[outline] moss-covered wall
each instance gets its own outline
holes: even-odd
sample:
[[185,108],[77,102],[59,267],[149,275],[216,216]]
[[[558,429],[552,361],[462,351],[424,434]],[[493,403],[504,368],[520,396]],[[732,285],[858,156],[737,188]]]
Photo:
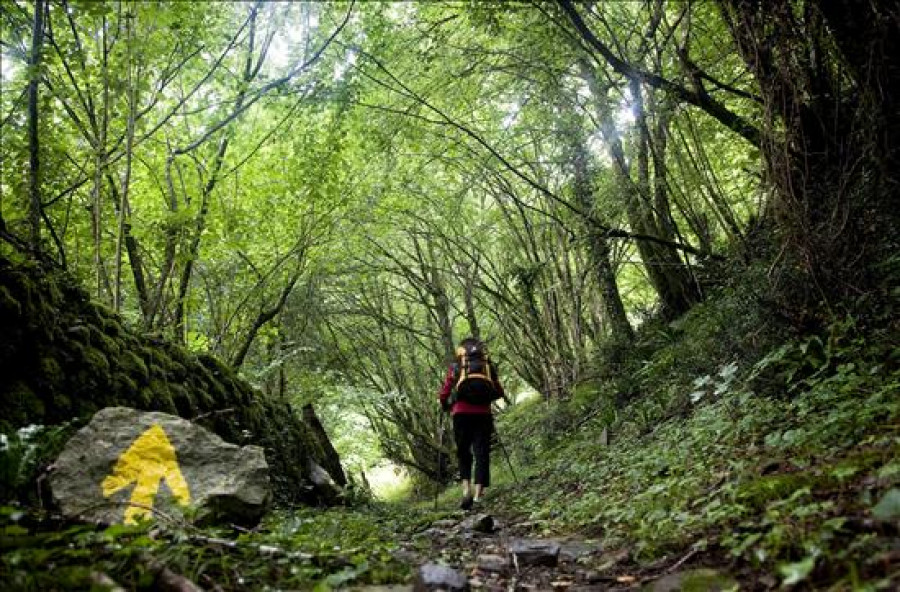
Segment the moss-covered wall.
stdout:
[[278,501],[289,503],[314,503],[318,501],[308,478],[308,459],[315,459],[321,466],[329,466],[321,446],[309,428],[285,402],[268,399],[214,357],[193,354],[164,340],[140,335],[124,326],[119,316],[93,302],[71,277],[59,272],[50,273],[34,263],[15,264],[0,256],[0,433],[33,423],[50,425],[77,419],[85,421],[100,408],[115,405],[167,412],[197,421],[230,442],[241,444],[254,443],[265,448]]

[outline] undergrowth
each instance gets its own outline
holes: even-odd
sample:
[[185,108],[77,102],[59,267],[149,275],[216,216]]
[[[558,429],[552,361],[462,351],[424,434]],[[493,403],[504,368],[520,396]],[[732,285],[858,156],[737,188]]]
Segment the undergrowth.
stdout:
[[5,590],[127,589],[132,590],[174,589],[170,580],[167,587],[161,583],[175,574],[206,589],[253,590],[299,589],[320,591],[370,584],[402,583],[410,578],[410,567],[398,555],[398,541],[406,540],[444,514],[380,504],[356,508],[325,509],[313,508],[275,512],[253,531],[208,528],[200,529],[184,524],[160,522],[155,525],[101,527],[60,523],[47,516],[11,507],[0,507],[0,578]]
[[668,556],[709,557],[770,586],[815,582],[843,589],[895,589],[900,583],[896,543],[900,512],[900,355],[890,322],[865,331],[850,317],[834,323],[823,333],[785,338],[754,309],[737,314],[740,297],[733,291],[724,299],[698,307],[672,328],[644,330],[643,340],[617,370],[579,387],[568,399],[555,401],[532,400],[503,415],[499,428],[505,439],[516,444],[513,455],[524,479],[498,487],[500,503],[530,522],[538,533],[575,532],[602,540],[607,547],[627,549],[636,561],[646,563]]

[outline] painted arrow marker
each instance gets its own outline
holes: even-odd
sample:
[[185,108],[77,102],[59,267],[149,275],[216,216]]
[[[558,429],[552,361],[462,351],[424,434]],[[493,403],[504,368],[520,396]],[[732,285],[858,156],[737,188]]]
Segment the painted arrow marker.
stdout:
[[125,510],[124,519],[125,524],[135,524],[137,519],[149,516],[161,482],[164,480],[178,503],[185,506],[190,503],[190,491],[178,464],[175,450],[162,427],[154,425],[139,436],[118,459],[111,474],[104,479],[101,485],[104,497],[108,497],[134,483],[130,499],[131,505]]

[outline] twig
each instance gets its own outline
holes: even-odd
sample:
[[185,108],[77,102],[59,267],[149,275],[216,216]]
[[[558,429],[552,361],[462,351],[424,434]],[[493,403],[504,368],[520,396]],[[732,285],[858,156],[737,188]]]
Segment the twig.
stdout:
[[210,537],[203,535],[192,535],[189,540],[224,547],[232,550],[242,548],[251,548],[263,555],[272,555],[283,556],[291,559],[306,560],[313,559],[315,556],[311,554],[297,551],[293,552],[271,545],[266,545],[262,544],[256,545],[244,543],[240,545],[237,541],[215,537]]
[[[109,506],[119,506],[136,507],[147,510],[155,515],[164,519],[173,524],[186,528],[197,529],[186,521],[175,517],[153,507],[145,504],[137,503],[139,502],[107,500],[80,509],[75,513],[83,515],[97,509]],[[96,522],[102,523],[103,521],[97,520]]]
[[142,562],[156,575],[156,588],[164,592],[203,592],[203,590],[192,581],[186,577],[171,570],[164,564],[147,553],[143,553],[140,557]]
[[125,589],[116,582],[108,575],[104,572],[91,572],[89,579],[92,585],[92,589],[96,587],[107,592],[125,592]]
[[672,573],[680,567],[697,553],[697,549],[693,549],[687,553],[687,554],[674,564],[667,569],[665,573]]

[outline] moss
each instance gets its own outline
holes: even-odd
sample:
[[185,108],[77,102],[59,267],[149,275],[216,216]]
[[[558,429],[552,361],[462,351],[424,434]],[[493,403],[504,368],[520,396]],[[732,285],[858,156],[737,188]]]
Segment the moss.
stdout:
[[[216,398],[211,395],[208,390],[199,385],[190,389],[196,394],[196,398],[199,408],[204,409],[212,409],[216,407]],[[224,397],[220,397],[219,401],[224,400]]]
[[197,357],[198,361],[210,371],[213,376],[221,378],[229,375],[231,372],[219,359],[207,354],[202,354]]
[[143,408],[150,408],[154,397],[154,391],[148,386],[139,389],[136,394],[136,406]]
[[178,409],[173,399],[168,383],[163,380],[155,379],[150,382],[149,387],[153,397],[149,403],[150,408],[177,415]]
[[150,379],[150,372],[143,359],[132,351],[126,349],[121,352],[118,361],[122,370],[134,379],[142,383],[147,383]]
[[68,395],[61,393],[57,393],[53,398],[53,407],[58,414],[62,416],[67,416],[72,414],[73,409],[72,400]]
[[181,385],[176,383],[170,383],[169,388],[174,402],[180,416],[187,417],[192,417],[198,414],[198,410],[195,399],[190,391]]
[[169,371],[169,379],[175,381],[182,382],[186,379],[189,374],[186,368],[182,365],[176,362],[172,362],[168,369]]
[[40,382],[49,385],[59,386],[64,382],[65,375],[56,357],[45,356],[40,359],[38,366]]
[[140,357],[144,359],[148,364],[156,363],[157,358],[160,356],[160,352],[153,347],[145,344],[142,344],[139,349],[139,353]]
[[14,297],[5,286],[0,286],[0,311],[4,311],[4,316],[20,316],[22,313],[22,306]]
[[114,318],[103,318],[100,323],[102,331],[107,335],[114,338],[118,338],[122,336],[124,332],[124,328],[120,322]]
[[78,324],[70,327],[66,330],[66,334],[72,339],[77,341],[85,345],[90,345],[90,331],[88,327],[82,324]]
[[156,401],[158,410],[175,415],[179,414],[178,413],[178,409],[173,400],[171,395],[167,392]]
[[10,384],[6,392],[1,397],[5,402],[8,416],[6,418],[15,425],[23,425],[31,422],[33,418],[43,417],[45,409],[44,403],[35,393],[30,386],[23,381],[19,380]]
[[128,376],[120,372],[113,375],[112,383],[116,398],[120,400],[127,401],[132,399],[139,390],[138,384]]
[[226,400],[228,395],[225,387],[219,380],[211,379],[207,384],[206,390],[212,398],[219,400]]
[[108,359],[102,351],[92,347],[84,347],[83,359],[87,367],[93,372],[108,376],[110,372],[110,364]]
[[121,348],[117,341],[104,333],[98,328],[94,326],[89,327],[90,333],[90,338],[92,346],[114,356],[120,354]]
[[42,284],[43,293],[47,295],[47,304],[51,305],[54,308],[58,308],[64,304],[65,298],[64,294],[60,287],[56,281],[47,281]]
[[188,365],[192,363],[192,361],[189,357],[188,353],[182,348],[168,342],[165,349],[171,359],[183,365]]

